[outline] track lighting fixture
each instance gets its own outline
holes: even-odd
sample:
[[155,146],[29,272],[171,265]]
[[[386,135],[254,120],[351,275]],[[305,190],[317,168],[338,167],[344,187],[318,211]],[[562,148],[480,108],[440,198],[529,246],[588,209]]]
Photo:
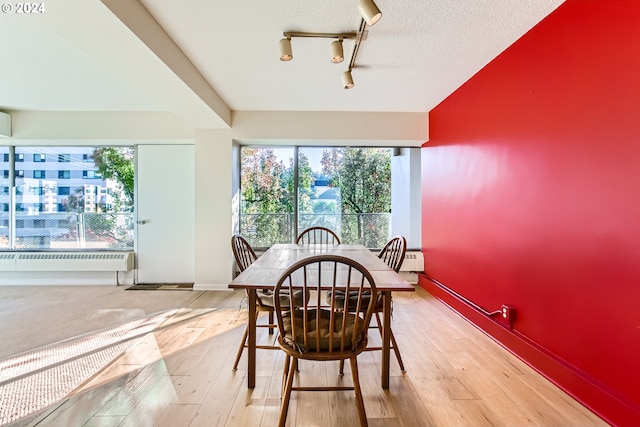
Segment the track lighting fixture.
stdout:
[[359,0],[359,11],[361,15],[368,25],[371,26],[375,24],[381,17],[381,12],[373,0]]
[[350,89],[354,87],[354,82],[352,76],[351,71],[346,71],[342,73],[342,80],[344,89]]
[[365,40],[367,35],[366,25],[372,26],[381,18],[381,13],[374,1],[375,0],[359,0],[359,10],[362,17],[358,31],[347,33],[321,33],[299,32],[283,32],[284,38],[280,40],[280,59],[283,61],[289,61],[293,59],[291,42],[291,38],[296,37],[327,38],[331,38],[338,39],[331,43],[331,63],[340,63],[344,61],[343,42],[344,39],[354,39],[354,46],[353,50],[347,71],[342,73],[342,80],[344,89],[350,89],[354,87],[353,77],[351,72],[355,65],[355,61],[361,42]]
[[334,63],[339,63],[343,62],[344,58],[343,49],[343,45],[342,38],[331,43],[331,62]]
[[280,40],[280,59],[283,61],[289,61],[293,59],[291,41],[289,37]]

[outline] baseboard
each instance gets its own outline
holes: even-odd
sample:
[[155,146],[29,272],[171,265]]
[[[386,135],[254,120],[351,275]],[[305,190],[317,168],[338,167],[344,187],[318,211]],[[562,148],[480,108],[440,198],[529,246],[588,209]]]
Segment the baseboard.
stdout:
[[233,290],[228,287],[228,284],[204,284],[196,283],[193,287],[194,292],[195,291],[231,291]]
[[438,283],[426,275],[419,275],[419,285],[428,292],[481,330],[505,348],[564,391],[570,395],[608,423],[615,426],[640,426],[640,406],[620,395],[591,376],[550,352],[531,340],[492,318],[488,317],[460,299],[449,293],[443,285]]

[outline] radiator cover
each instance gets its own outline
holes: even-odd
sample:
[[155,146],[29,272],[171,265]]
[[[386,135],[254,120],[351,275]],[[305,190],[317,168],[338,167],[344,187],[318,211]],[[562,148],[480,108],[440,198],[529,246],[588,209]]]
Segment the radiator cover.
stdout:
[[6,253],[0,254],[0,271],[120,271],[127,272],[133,269],[133,252],[22,252],[18,253]]

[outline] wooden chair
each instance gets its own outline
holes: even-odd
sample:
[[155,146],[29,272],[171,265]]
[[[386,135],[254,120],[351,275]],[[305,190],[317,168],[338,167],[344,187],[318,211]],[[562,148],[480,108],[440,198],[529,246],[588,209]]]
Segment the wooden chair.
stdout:
[[[398,235],[388,241],[378,254],[378,257],[384,261],[387,265],[395,271],[399,272],[405,257],[406,251],[406,239],[402,236]],[[383,312],[383,300],[379,296],[373,309],[376,321],[376,327],[382,337],[382,322],[379,314]],[[401,372],[406,372],[393,330],[390,327],[390,334],[391,348],[393,349],[401,370]],[[352,295],[349,295],[349,309],[353,311],[356,306],[354,301],[352,301]],[[344,301],[344,292],[339,291],[335,298],[340,301]],[[367,351],[381,350],[381,347],[368,347]],[[343,374],[344,363],[340,363],[340,374]]]
[[[247,269],[257,258],[256,254],[248,242],[241,235],[233,235],[231,241],[232,248],[235,260],[238,267],[241,272]],[[257,324],[256,327],[265,327],[269,328],[269,334],[272,334],[276,326],[274,316],[274,309],[272,292],[258,291],[257,305],[256,310],[256,321],[261,312],[268,312],[268,324]],[[245,328],[238,352],[232,370],[236,370],[244,349],[247,347],[248,329],[248,324]],[[267,349],[276,349],[279,347],[273,346],[256,346],[256,348]]]
[[[367,426],[366,414],[359,379],[357,356],[367,347],[367,334],[376,301],[377,291],[373,278],[365,267],[351,259],[334,255],[320,255],[301,260],[285,271],[279,279],[275,287],[276,294],[282,290],[302,291],[306,296],[301,307],[294,307],[291,303],[287,306],[279,299],[275,299],[275,311],[279,331],[278,344],[286,355],[284,367],[282,399],[279,426],[285,426],[292,391],[319,391],[354,390],[357,408],[361,426]],[[353,386],[294,386],[293,383],[299,359],[318,361],[350,361]],[[328,292],[335,296],[338,290],[354,295],[357,311],[351,312],[334,297],[322,302]]]
[[297,237],[296,244],[325,244],[336,245],[340,244],[340,239],[336,233],[330,229],[325,227],[317,226],[308,228],[301,232]]
[[[395,271],[399,272],[405,257],[407,244],[404,236],[398,235],[388,241],[378,254],[378,257],[384,261],[391,268]],[[390,332],[391,348],[393,349],[402,372],[406,372],[394,334],[392,329],[390,328]],[[382,323],[379,314],[383,312],[383,302],[380,298],[374,309],[377,326],[381,335],[382,333]],[[369,348],[369,350],[381,350],[381,348]]]

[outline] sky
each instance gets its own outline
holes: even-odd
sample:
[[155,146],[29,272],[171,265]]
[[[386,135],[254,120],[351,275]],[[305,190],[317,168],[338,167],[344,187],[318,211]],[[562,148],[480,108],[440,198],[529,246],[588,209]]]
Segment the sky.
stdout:
[[[300,151],[304,152],[309,160],[312,171],[316,172],[320,172],[322,168],[321,164],[322,152],[327,147],[300,147]],[[278,158],[283,161],[285,165],[289,165],[289,160],[293,153],[293,147],[282,147],[284,148],[273,147],[273,151]]]

